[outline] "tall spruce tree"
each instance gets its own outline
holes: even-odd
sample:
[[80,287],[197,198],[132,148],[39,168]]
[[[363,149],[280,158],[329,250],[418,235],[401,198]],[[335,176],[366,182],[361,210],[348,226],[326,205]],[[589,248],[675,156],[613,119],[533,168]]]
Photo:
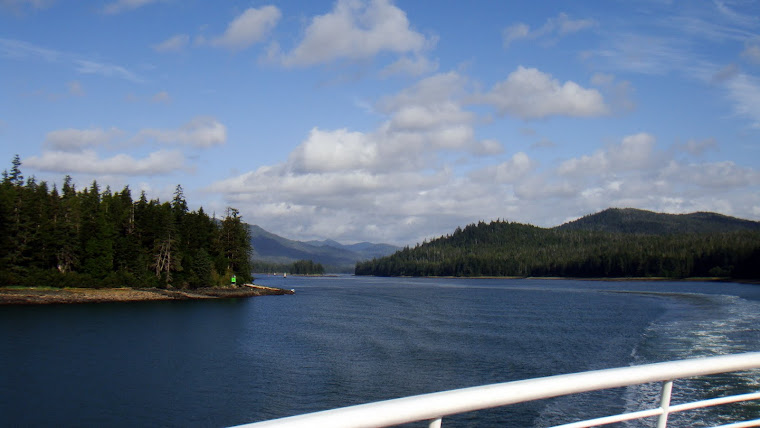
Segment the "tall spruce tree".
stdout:
[[250,234],[247,225],[243,223],[238,210],[229,206],[226,210],[225,218],[222,220],[219,234],[220,254],[225,262],[227,272],[236,275],[241,282],[249,282],[252,280],[250,259],[251,253]]

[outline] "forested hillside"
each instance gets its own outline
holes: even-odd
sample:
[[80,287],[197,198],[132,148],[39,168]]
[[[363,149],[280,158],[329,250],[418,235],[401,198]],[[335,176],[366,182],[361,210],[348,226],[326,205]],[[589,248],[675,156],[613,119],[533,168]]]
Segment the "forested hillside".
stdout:
[[699,212],[687,214],[669,214],[629,208],[622,209],[616,208],[610,208],[601,212],[586,216],[558,227],[563,230],[578,230],[655,235],[665,235],[685,233],[716,233],[746,231],[760,231],[760,222],[753,221],[707,212]]
[[[647,234],[640,230],[629,233],[588,230],[581,228],[561,227],[550,229],[502,221],[488,223],[480,222],[455,231],[452,235],[439,238],[412,248],[406,248],[390,256],[356,264],[356,275],[403,276],[519,276],[606,277],[717,277],[760,278],[760,232],[751,230],[701,233],[665,233]],[[600,230],[606,229],[602,220]]]
[[250,255],[251,251],[248,229],[235,209],[228,208],[223,219],[216,221],[201,209],[190,212],[181,187],[177,185],[172,202],[149,201],[143,192],[135,201],[128,186],[116,192],[107,187],[103,190],[96,181],[83,190],[77,190],[67,175],[60,189],[43,181],[38,183],[33,176],[25,181],[20,169],[21,162],[16,156],[10,173],[4,171],[0,188],[0,285],[74,286],[81,287],[155,287],[196,288],[229,284],[231,275],[236,275],[238,283],[251,281]]

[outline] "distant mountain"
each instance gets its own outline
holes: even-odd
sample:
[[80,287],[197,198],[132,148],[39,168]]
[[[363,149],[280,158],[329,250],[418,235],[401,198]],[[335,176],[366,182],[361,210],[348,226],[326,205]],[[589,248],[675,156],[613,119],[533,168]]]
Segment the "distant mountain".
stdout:
[[605,210],[556,227],[560,230],[582,230],[615,233],[624,233],[658,235],[693,233],[715,233],[745,231],[760,231],[760,222],[741,219],[710,212],[699,212],[688,214],[668,214],[630,208],[610,208]]
[[349,245],[344,245],[334,240],[314,241],[298,241],[285,238],[267,231],[256,225],[249,225],[250,232],[253,249],[253,259],[270,263],[280,263],[285,264],[300,260],[310,260],[324,265],[328,272],[348,271],[352,272],[356,262],[389,255],[396,251],[400,248],[386,244],[361,243]]

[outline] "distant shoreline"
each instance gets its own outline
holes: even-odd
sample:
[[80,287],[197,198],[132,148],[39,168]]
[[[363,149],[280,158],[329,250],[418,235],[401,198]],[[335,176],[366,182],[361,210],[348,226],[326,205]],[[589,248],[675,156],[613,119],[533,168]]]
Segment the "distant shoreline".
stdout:
[[204,288],[192,290],[175,290],[152,288],[137,289],[129,288],[106,288],[102,289],[84,288],[21,287],[0,287],[0,305],[30,305],[129,302],[161,301],[199,300],[237,298],[244,298],[269,295],[295,294],[293,290],[289,290],[255,285],[248,285],[240,288]]
[[760,279],[742,279],[738,278],[706,277],[672,278],[666,277],[558,277],[550,276],[542,277],[508,276],[406,276],[408,275],[396,276],[356,275],[358,276],[396,278],[417,278],[440,279],[493,279],[516,280],[553,280],[576,281],[622,282],[626,281],[645,282],[703,282],[726,283],[738,283],[760,285]]

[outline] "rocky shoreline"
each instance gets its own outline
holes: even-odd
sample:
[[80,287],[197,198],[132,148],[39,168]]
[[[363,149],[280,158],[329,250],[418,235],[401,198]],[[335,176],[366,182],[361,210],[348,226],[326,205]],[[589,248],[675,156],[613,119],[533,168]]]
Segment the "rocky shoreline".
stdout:
[[151,288],[140,289],[126,288],[93,289],[89,288],[37,288],[33,287],[15,288],[0,287],[0,305],[26,305],[91,303],[185,300],[221,299],[228,298],[244,298],[268,295],[275,295],[294,294],[294,290],[289,290],[253,285],[248,285],[238,288],[205,288],[190,290],[174,290]]

